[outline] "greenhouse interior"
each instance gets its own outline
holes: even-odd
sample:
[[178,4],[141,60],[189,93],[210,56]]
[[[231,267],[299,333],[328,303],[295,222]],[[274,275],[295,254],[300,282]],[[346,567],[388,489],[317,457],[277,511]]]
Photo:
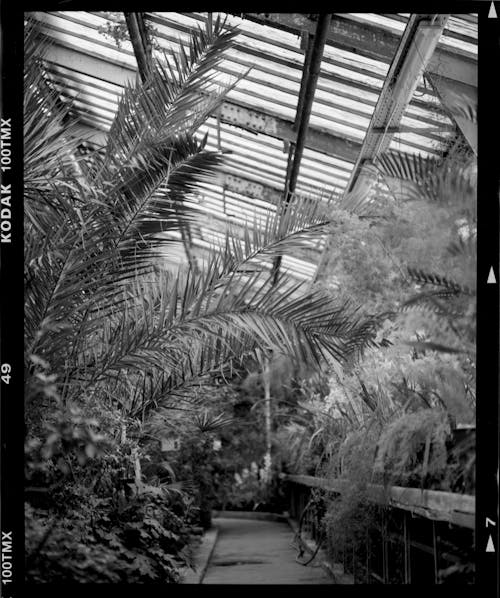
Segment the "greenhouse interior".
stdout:
[[25,579],[33,583],[278,584],[467,584],[475,582],[475,517],[477,81],[478,14],[82,12],[25,12],[24,29],[25,504]]

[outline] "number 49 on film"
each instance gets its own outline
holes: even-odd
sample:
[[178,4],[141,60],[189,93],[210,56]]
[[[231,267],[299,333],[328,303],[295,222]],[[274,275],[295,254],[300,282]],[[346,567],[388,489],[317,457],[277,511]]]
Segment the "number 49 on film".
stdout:
[[11,365],[8,363],[3,363],[0,368],[1,376],[1,381],[6,384],[10,384],[11,374]]

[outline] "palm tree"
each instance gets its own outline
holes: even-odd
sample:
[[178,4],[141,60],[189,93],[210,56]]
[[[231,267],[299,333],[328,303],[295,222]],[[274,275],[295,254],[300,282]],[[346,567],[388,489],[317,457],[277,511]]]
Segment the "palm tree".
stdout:
[[[379,158],[378,167],[383,177],[390,177],[399,181],[400,201],[425,201],[448,210],[452,220],[451,240],[446,248],[446,265],[454,264],[454,277],[445,271],[429,272],[417,267],[408,267],[408,278],[420,287],[419,293],[414,294],[403,303],[402,309],[424,309],[429,319],[434,321],[434,338],[427,342],[416,342],[417,348],[435,350],[443,352],[466,354],[471,361],[475,357],[475,319],[477,244],[477,218],[476,214],[477,196],[476,158],[443,159],[427,158],[418,155],[412,156],[395,152],[389,152]],[[470,107],[471,120],[475,112],[474,107]]]
[[251,355],[263,358],[271,352],[285,352],[295,359],[316,363],[331,357],[341,361],[358,353],[372,339],[376,318],[361,316],[353,306],[337,303],[325,290],[306,291],[284,271],[273,285],[270,265],[274,257],[299,249],[311,236],[324,234],[329,225],[328,208],[339,201],[320,202],[298,196],[241,236],[228,229],[224,242],[212,249],[199,269],[193,263],[173,274],[161,262],[172,241],[162,233],[178,230],[196,220],[191,197],[199,182],[209,180],[224,156],[205,150],[206,139],[197,139],[196,130],[220,104],[233,84],[220,88],[213,78],[214,68],[232,44],[237,32],[218,20],[193,33],[189,44],[175,59],[154,63],[148,78],[125,89],[103,151],[80,155],[78,131],[70,122],[70,109],[63,106],[42,65],[40,36],[33,25],[27,28],[25,70],[25,195],[26,365],[29,402],[40,397],[35,382],[40,380],[40,370],[57,374],[56,388],[62,399],[94,400],[117,403],[128,415],[144,417],[149,410],[167,402],[205,374]]

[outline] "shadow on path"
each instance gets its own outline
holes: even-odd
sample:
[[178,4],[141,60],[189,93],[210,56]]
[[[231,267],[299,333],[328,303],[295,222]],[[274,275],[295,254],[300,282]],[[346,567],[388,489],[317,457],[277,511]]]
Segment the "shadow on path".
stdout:
[[314,562],[304,566],[296,562],[297,550],[291,546],[293,533],[288,524],[283,522],[228,518],[213,519],[219,531],[218,539],[202,584],[332,584],[332,580],[319,564]]

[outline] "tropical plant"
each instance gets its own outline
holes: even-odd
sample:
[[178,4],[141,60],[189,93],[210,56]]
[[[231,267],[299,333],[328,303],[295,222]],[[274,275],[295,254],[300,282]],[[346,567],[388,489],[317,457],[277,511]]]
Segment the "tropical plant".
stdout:
[[[140,555],[128,580],[176,580],[193,506],[192,496],[202,496],[209,486],[195,463],[210,450],[210,431],[226,422],[221,413],[202,414],[203,399],[195,388],[217,369],[221,374],[250,355],[259,360],[284,351],[295,359],[317,364],[323,357],[350,358],[370,342],[377,319],[359,316],[354,308],[321,291],[306,292],[283,270],[274,285],[269,272],[273,257],[304,246],[309,236],[322,234],[329,226],[327,211],[336,199],[324,202],[297,197],[242,234],[228,230],[223,244],[212,249],[201,264],[190,259],[187,267],[171,273],[162,262],[173,241],[163,233],[187,230],[196,217],[193,194],[199,182],[209,180],[223,158],[220,153],[207,151],[195,132],[236,82],[221,86],[214,77],[214,69],[233,42],[236,33],[217,19],[193,34],[190,44],[175,58],[153,63],[148,79],[125,88],[104,148],[83,152],[78,124],[74,123],[71,106],[63,105],[43,63],[43,40],[32,22],[26,28],[25,84],[25,276],[26,294],[25,361],[28,483],[27,538],[30,579],[81,578],[98,581],[122,581],[132,553]],[[184,416],[184,448],[189,448],[191,472],[180,487],[143,472],[142,465],[155,456],[148,434],[155,431],[152,415],[166,412],[185,414],[190,408],[191,428]],[[151,518],[146,512],[156,500],[163,503],[163,512]],[[197,516],[206,515],[209,502],[199,499]],[[175,515],[175,497],[181,492],[182,514]],[[62,559],[60,546],[72,552],[76,558]],[[74,529],[79,541],[73,544],[65,529]],[[83,526],[89,515],[95,523],[91,531]],[[40,503],[53,490],[52,500]]]
[[[199,181],[207,180],[222,158],[219,153],[206,151],[193,133],[220,103],[231,85],[220,91],[211,73],[237,33],[218,20],[194,34],[190,46],[171,62],[156,63],[148,80],[126,88],[108,136],[107,146],[88,157],[76,157],[75,142],[65,145],[73,130],[66,124],[68,110],[61,107],[56,93],[46,80],[42,63],[38,60],[32,32],[28,37],[26,63],[26,264],[26,355],[38,355],[57,373],[63,399],[76,394],[98,394],[103,401],[118,402],[129,415],[142,416],[166,396],[213,369],[264,348],[288,353],[301,360],[318,362],[326,354],[341,360],[362,348],[370,339],[375,320],[356,316],[356,310],[344,304],[338,306],[330,294],[318,291],[300,294],[302,285],[293,282],[284,271],[274,285],[262,260],[300,247],[308,236],[324,232],[329,223],[321,203],[298,197],[281,207],[256,229],[239,237],[228,231],[224,245],[213,250],[200,270],[192,266],[173,275],[162,266],[161,257],[171,241],[160,233],[188,225],[194,218],[191,193]],[[48,161],[41,161],[48,144]]]
[[[394,194],[387,218],[369,224],[354,216],[339,211],[323,278],[317,284],[337,288],[384,310],[385,320],[378,329],[375,345],[365,351],[361,360],[342,368],[330,367],[329,392],[323,393],[316,402],[306,401],[307,408],[318,407],[341,425],[329,425],[317,417],[304,424],[292,423],[280,433],[293,473],[312,473],[330,478],[342,478],[343,492],[323,498],[327,510],[323,523],[331,554],[342,557],[366,546],[366,538],[380,527],[382,510],[369,501],[368,484],[401,485],[469,493],[474,493],[474,434],[470,434],[461,442],[457,441],[456,424],[469,426],[475,422],[475,349],[476,187],[474,159],[460,157],[437,160],[392,152],[378,158],[379,172]],[[362,567],[366,554],[361,550],[356,565]],[[313,460],[319,447],[324,457],[318,463]]]
[[[28,581],[43,582],[59,581],[98,582],[117,582],[178,581],[178,568],[189,563],[187,545],[194,515],[192,506],[181,491],[172,485],[144,483],[132,472],[133,455],[143,448],[138,445],[138,438],[125,438],[120,429],[124,423],[119,414],[105,413],[96,408],[95,417],[85,416],[83,410],[75,405],[64,405],[59,401],[59,407],[51,411],[45,433],[31,434],[25,445],[26,510],[26,573]],[[87,414],[92,411],[87,403],[84,410]]]

